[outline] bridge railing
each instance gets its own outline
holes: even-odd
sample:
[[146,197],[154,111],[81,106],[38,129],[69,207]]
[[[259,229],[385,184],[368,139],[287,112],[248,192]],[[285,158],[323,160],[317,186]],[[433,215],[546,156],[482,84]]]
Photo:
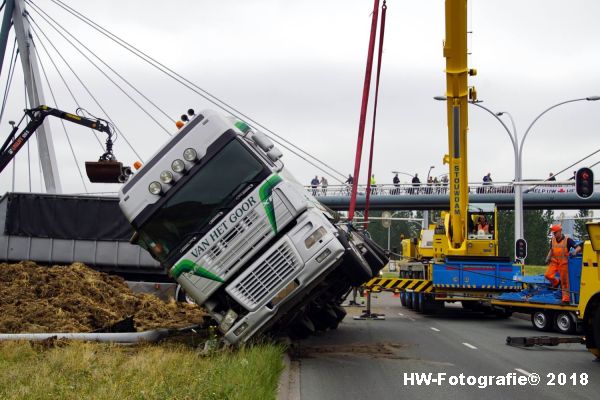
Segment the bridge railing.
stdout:
[[[448,184],[439,183],[430,185],[421,183],[417,186],[410,183],[402,183],[397,185],[389,184],[376,185],[371,188],[371,195],[381,195],[385,196],[392,195],[426,196],[431,195],[447,195],[449,191]],[[512,182],[493,182],[492,184],[474,183],[469,183],[469,193],[476,194],[513,194],[515,187]],[[315,196],[349,196],[351,193],[351,185],[344,184],[342,185],[329,185],[325,187],[320,186],[314,187],[310,185],[305,186],[306,190]],[[575,192],[574,183],[570,184],[562,182],[552,185],[524,187],[524,192],[536,191],[550,193]],[[358,185],[358,195],[365,195],[367,189],[366,185]]]

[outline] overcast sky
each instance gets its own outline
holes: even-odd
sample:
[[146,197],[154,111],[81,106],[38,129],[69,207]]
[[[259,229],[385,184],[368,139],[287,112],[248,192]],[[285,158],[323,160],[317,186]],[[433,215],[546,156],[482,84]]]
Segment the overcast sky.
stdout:
[[[290,141],[347,175],[353,168],[373,0],[307,0],[299,1],[257,0],[183,1],[121,0],[85,1],[63,0],[67,4]],[[478,76],[470,78],[485,106],[495,111],[510,111],[521,137],[534,118],[549,106],[571,99],[600,94],[599,2],[544,0],[469,0],[469,67],[478,69]],[[378,183],[391,183],[393,169],[425,177],[431,165],[435,176],[448,171],[441,161],[448,148],[445,103],[432,100],[434,96],[444,94],[445,80],[442,44],[444,37],[444,0],[389,0],[375,144],[374,172]],[[524,146],[524,179],[543,178],[600,148],[600,101],[567,104],[549,112],[534,125]],[[59,8],[52,0],[33,1],[175,119],[188,108],[215,108],[209,102],[153,70]],[[169,136],[58,35],[30,6],[31,15],[102,105],[143,160],[147,160]],[[505,130],[491,115],[472,106],[469,110],[469,180],[478,182],[489,171],[495,181],[512,181],[514,161],[512,146]],[[84,191],[62,128],[55,120],[53,126],[63,189],[67,193]],[[40,45],[38,50],[57,100],[55,105],[46,87],[46,102],[72,112],[76,106]],[[98,158],[101,150],[87,129],[68,126],[69,136],[81,163]],[[22,77],[19,63],[2,123],[4,132],[9,132],[8,119],[20,119],[24,107]],[[52,49],[48,50],[82,106],[100,117],[103,113]],[[306,185],[314,175],[324,173],[284,150],[286,166]],[[25,149],[18,157],[16,190],[28,190]],[[114,147],[118,159],[129,165],[138,158],[120,137]],[[135,95],[163,126],[174,132],[174,124]],[[2,191],[11,190],[10,167],[0,177]],[[12,43],[10,39],[0,81],[5,85]],[[369,140],[365,141],[361,182],[365,182]],[[40,191],[39,170],[32,168],[33,191]],[[590,165],[600,160],[599,154],[577,166]],[[572,171],[558,176],[567,180]],[[370,136],[370,117],[365,136]],[[99,188],[88,183],[89,192]]]

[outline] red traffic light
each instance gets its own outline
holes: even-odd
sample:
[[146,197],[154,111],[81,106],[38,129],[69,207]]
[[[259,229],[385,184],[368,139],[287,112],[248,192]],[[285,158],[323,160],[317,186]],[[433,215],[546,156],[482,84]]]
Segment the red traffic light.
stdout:
[[590,197],[593,195],[594,187],[593,171],[589,168],[580,168],[576,173],[575,180],[575,184],[576,194],[580,197],[585,199]]

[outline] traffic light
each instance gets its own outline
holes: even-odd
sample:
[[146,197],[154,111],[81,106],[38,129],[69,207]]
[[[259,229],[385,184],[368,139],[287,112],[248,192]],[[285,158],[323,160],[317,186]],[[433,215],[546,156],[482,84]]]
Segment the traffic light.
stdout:
[[526,240],[521,238],[522,239],[517,239],[515,243],[515,257],[518,259],[524,260],[527,256],[527,244]]
[[591,197],[594,190],[594,186],[593,171],[589,168],[584,167],[579,169],[576,173],[575,181],[576,191],[577,195],[581,198],[585,199]]

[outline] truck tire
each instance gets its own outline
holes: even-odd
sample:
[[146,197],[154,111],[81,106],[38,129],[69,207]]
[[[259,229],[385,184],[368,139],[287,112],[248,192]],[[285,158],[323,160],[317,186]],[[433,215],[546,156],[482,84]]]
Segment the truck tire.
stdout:
[[415,306],[415,311],[419,312],[419,313],[423,312],[423,294],[419,292],[420,293],[414,293],[414,297],[415,296],[413,301],[416,303]]
[[540,331],[549,332],[553,327],[554,316],[552,312],[548,310],[535,311],[535,312],[531,314],[531,321],[534,328]]
[[412,292],[404,292],[405,294],[406,303],[406,307],[409,309],[412,309],[413,307],[413,301]]
[[313,323],[307,315],[303,314],[295,319],[291,325],[289,329],[290,337],[295,340],[304,339],[315,333],[316,329]]
[[348,240],[347,234],[343,231],[339,231],[338,239],[346,250],[344,257],[344,261],[342,265],[344,269],[345,275],[349,278],[349,283],[353,286],[358,286],[366,282],[372,278],[371,269],[360,251],[355,244]]
[[402,306],[405,307],[407,306],[406,297],[406,291],[405,293],[404,291],[400,293],[400,301]]
[[347,314],[346,310],[341,306],[337,304],[332,304],[331,306],[334,312],[336,313],[337,319],[338,324],[344,319]]
[[554,327],[557,332],[565,334],[570,334],[574,332],[575,328],[575,322],[572,317],[570,312],[560,311],[555,314],[554,323]]
[[178,284],[175,290],[175,298],[177,302],[179,302],[191,304],[196,304],[195,300],[187,294],[187,293],[183,288],[182,286]]
[[440,304],[437,302],[435,300],[431,294],[423,293],[422,296],[423,296],[422,307],[422,313],[427,314],[433,314],[440,309]]
[[596,356],[599,361],[600,359],[600,307],[597,307],[594,313],[592,325],[592,332],[596,347],[595,351],[591,352]]
[[324,331],[328,329],[336,329],[339,323],[337,314],[335,312],[331,307],[326,304],[322,306],[311,306],[311,310],[308,314],[310,319],[314,326],[316,331]]

